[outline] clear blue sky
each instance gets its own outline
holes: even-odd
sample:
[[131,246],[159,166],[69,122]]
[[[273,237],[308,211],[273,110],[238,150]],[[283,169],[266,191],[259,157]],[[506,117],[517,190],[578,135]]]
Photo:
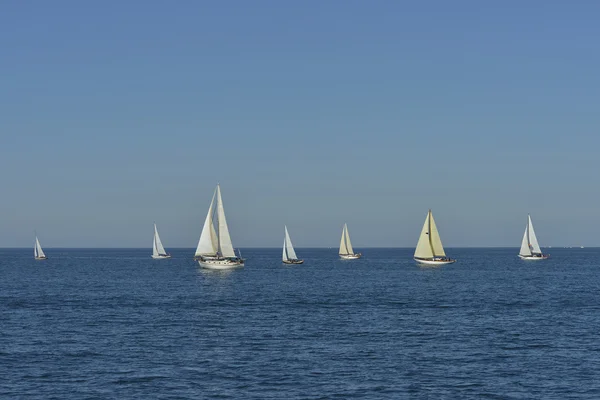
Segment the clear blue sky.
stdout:
[[600,220],[600,112],[599,2],[551,1],[301,1],[24,1],[8,0],[0,5],[0,247],[31,246],[35,228],[45,247],[151,246],[152,222],[156,220],[166,247],[195,247],[216,182],[220,181],[234,246],[280,246],[286,223],[296,246],[338,246],[343,222],[348,222],[354,246],[414,246],[428,208],[433,209],[445,246],[519,246],[528,212],[532,214],[541,245],[600,245],[597,227]]

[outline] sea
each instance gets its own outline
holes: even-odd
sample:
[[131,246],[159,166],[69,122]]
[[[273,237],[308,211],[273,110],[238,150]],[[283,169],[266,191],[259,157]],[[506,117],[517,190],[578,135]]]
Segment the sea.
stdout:
[[362,260],[338,260],[337,249],[295,249],[305,264],[288,266],[281,263],[281,249],[241,249],[247,261],[245,268],[227,271],[203,270],[192,260],[194,249],[174,249],[170,260],[152,260],[149,249],[47,249],[47,261],[33,261],[33,249],[0,249],[0,399],[600,399],[600,248],[549,248],[549,260],[524,262],[517,258],[518,248],[448,248],[447,254],[459,262],[441,267],[420,267],[412,261],[413,249],[366,248]]

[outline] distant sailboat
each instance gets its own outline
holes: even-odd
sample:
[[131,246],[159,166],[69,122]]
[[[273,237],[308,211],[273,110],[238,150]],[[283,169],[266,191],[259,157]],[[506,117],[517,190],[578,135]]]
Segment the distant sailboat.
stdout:
[[340,258],[347,260],[353,259],[357,259],[361,258],[362,254],[360,253],[354,253],[352,245],[350,239],[347,224],[344,224],[340,243],[339,254]]
[[[235,255],[225,216],[220,187],[217,184],[206,218],[194,257],[201,267],[212,269],[227,269],[244,266],[244,259]],[[216,200],[216,209],[215,206],[215,198]]]
[[154,223],[154,228],[153,249],[152,258],[155,259],[162,259],[171,258],[171,255],[167,253],[166,252],[164,248],[157,230],[156,223]]
[[520,250],[519,257],[523,260],[540,260],[547,259],[548,255],[543,254],[540,247],[535,233],[530,215],[528,215],[527,223]]
[[442,265],[456,262],[456,260],[447,257],[443,248],[440,237],[431,210],[429,210],[414,254],[414,259],[420,263],[430,265]]
[[34,250],[34,259],[37,260],[44,260],[48,259],[44,252],[36,235],[35,239]]
[[282,259],[283,263],[288,264],[303,264],[304,260],[298,259],[292,244],[288,231],[285,225],[285,232],[283,248],[283,252]]

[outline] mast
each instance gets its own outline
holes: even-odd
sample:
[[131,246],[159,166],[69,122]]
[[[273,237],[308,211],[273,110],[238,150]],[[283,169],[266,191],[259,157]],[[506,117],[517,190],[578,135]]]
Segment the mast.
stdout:
[[427,218],[428,224],[428,234],[429,244],[431,248],[431,251],[433,255],[433,257],[435,257],[435,253],[432,240],[431,220],[431,209],[429,209]]

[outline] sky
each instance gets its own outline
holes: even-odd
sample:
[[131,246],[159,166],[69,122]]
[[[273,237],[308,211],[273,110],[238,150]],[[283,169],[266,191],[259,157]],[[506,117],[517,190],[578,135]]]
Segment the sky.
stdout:
[[92,2],[71,1],[7,0],[0,7],[0,247],[32,247],[36,230],[44,247],[150,247],[155,220],[166,248],[196,246],[216,183],[220,183],[233,244],[237,247],[280,247],[285,223],[296,247],[338,247],[343,224],[347,221],[354,247],[414,247],[428,209],[432,209],[445,246],[519,246],[529,212],[542,246],[579,245],[600,246],[600,187],[597,176],[600,169],[600,53],[598,49],[600,3],[589,1],[434,1],[402,2],[393,0],[255,1],[140,0]]

